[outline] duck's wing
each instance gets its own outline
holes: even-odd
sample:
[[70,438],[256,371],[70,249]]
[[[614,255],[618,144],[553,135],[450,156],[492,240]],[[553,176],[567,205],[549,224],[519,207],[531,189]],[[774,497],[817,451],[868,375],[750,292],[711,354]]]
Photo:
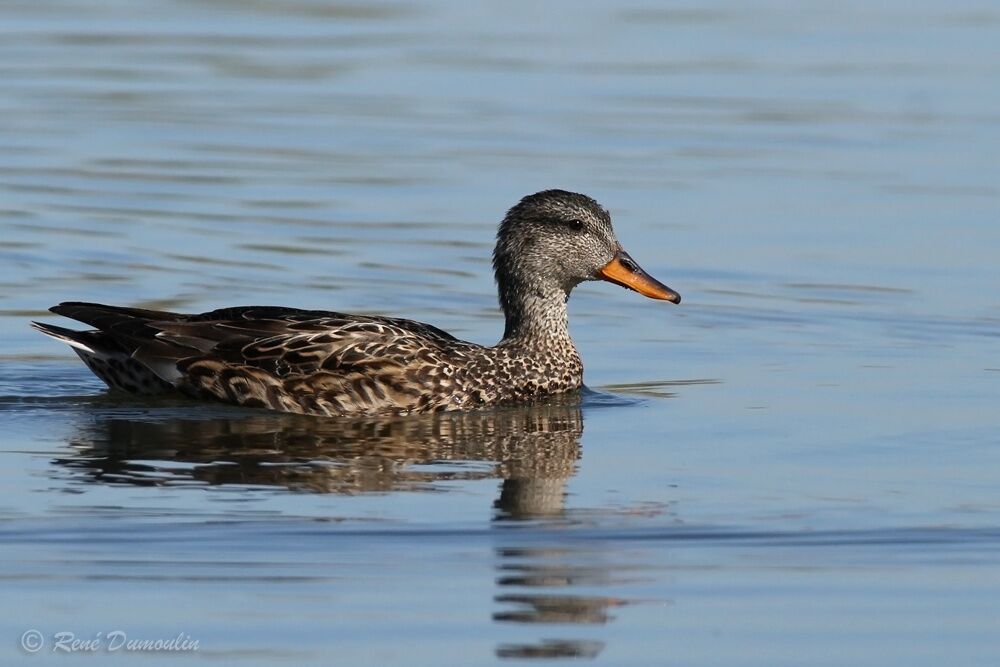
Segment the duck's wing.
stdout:
[[431,327],[415,322],[324,313],[320,318],[285,318],[279,330],[265,331],[266,324],[253,319],[248,322],[210,321],[157,324],[160,339],[186,346],[198,346],[202,354],[184,359],[179,369],[189,371],[195,361],[208,358],[223,364],[249,366],[279,377],[300,377],[320,373],[376,372],[386,367],[404,367],[437,361],[443,345],[467,345]]
[[333,317],[324,317],[316,320],[296,322],[289,332],[257,339],[245,345],[231,339],[221,342],[203,355],[182,360],[178,365],[186,384],[217,398],[245,405],[268,407],[285,411],[332,415],[440,410],[452,396],[454,369],[474,346],[411,322]]
[[159,377],[182,390],[239,404],[297,412],[328,414],[351,414],[397,410],[426,409],[449,381],[450,363],[473,347],[432,326],[408,320],[276,307],[235,307],[193,315],[70,302],[54,307],[52,311],[88,323]]

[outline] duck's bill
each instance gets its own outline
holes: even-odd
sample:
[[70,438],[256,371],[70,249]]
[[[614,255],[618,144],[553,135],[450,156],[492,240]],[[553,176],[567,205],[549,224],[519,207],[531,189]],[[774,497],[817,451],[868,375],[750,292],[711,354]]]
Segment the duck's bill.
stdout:
[[681,295],[649,275],[624,251],[619,251],[613,259],[597,272],[597,278],[623,286],[650,298],[669,301],[675,304],[681,302]]

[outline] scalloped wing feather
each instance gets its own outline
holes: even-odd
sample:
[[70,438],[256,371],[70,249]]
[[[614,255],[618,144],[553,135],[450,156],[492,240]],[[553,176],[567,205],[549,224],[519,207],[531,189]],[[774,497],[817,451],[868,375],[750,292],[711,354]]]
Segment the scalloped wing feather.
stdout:
[[[383,318],[325,318],[289,322],[290,332],[257,339],[231,334],[204,354],[180,361],[177,366],[182,376],[179,385],[183,390],[246,406],[265,407],[292,412],[329,415],[444,410],[451,404],[456,363],[466,358],[469,351],[479,348],[419,323]],[[185,325],[171,325],[162,337],[184,339]]]
[[386,332],[346,331],[336,335],[329,333],[274,337],[245,347],[240,358],[209,355],[183,360],[179,365],[182,375],[181,388],[193,393],[251,407],[264,407],[291,412],[328,415],[422,412],[449,408],[455,388],[455,364],[465,354],[455,349],[443,350],[437,345],[415,336],[387,336]]

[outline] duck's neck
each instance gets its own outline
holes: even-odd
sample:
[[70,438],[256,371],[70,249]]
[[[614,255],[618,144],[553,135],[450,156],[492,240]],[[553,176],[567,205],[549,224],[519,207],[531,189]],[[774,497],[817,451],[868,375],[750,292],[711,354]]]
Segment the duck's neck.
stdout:
[[506,325],[502,345],[513,346],[523,346],[541,351],[563,349],[575,351],[569,332],[567,303],[568,292],[558,285],[541,283],[531,284],[524,284],[517,281],[504,282],[500,292],[500,303],[506,319]]

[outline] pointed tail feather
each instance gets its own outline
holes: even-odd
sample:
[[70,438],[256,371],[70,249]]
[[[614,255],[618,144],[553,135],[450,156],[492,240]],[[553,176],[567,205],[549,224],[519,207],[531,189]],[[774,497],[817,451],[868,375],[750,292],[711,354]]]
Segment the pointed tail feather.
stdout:
[[32,321],[31,326],[42,333],[50,337],[68,344],[75,349],[91,354],[97,354],[101,347],[99,332],[87,331],[79,331],[44,323]]

